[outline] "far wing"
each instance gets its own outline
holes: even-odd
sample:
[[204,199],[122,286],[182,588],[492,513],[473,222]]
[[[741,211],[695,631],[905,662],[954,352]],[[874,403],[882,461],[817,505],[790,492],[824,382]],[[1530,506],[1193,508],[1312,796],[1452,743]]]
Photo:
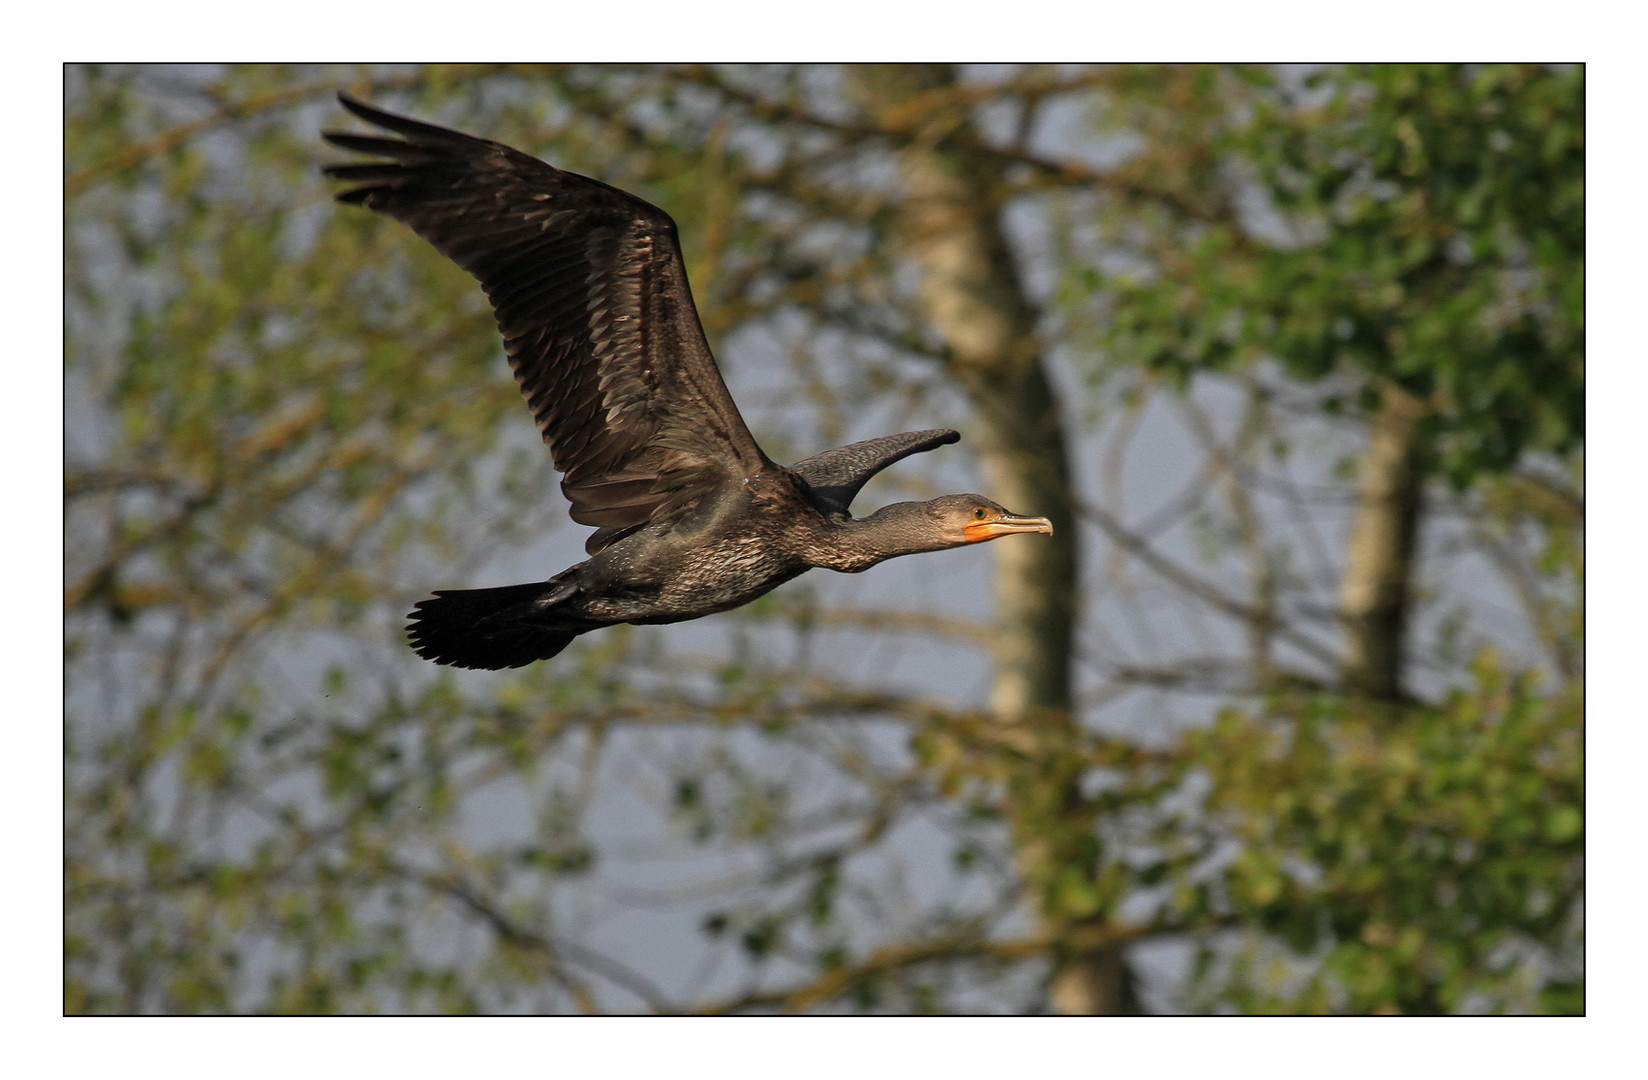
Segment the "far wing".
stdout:
[[864,485],[878,472],[908,456],[959,441],[959,433],[950,429],[931,429],[879,437],[824,452],[791,466],[807,483],[816,495],[837,512],[847,513],[853,500]]

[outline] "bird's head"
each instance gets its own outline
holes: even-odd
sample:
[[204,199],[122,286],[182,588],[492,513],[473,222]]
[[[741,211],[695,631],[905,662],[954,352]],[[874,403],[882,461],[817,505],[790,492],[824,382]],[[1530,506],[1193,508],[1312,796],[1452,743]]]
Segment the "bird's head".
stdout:
[[922,502],[903,502],[886,505],[865,519],[849,519],[838,524],[841,531],[811,554],[811,565],[824,566],[844,572],[858,572],[893,557],[963,546],[1014,533],[1053,533],[1053,527],[1048,518],[1017,516],[991,500],[976,494],[957,494]]
[[928,501],[925,506],[949,546],[980,542],[1015,533],[1053,533],[1053,526],[1047,518],[1016,515],[986,497],[975,494],[956,494]]

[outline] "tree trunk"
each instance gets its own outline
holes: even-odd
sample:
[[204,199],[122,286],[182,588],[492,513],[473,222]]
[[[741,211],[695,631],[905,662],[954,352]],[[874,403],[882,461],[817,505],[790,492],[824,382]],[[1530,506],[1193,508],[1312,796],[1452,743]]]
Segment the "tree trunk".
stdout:
[[[855,68],[854,89],[881,124],[908,132],[900,153],[899,234],[920,271],[919,307],[950,352],[953,374],[965,388],[982,424],[973,445],[981,458],[986,493],[1017,513],[1045,515],[1054,523],[1054,536],[990,545],[996,559],[991,710],[1002,724],[1018,729],[1026,753],[1009,788],[1009,806],[1021,875],[1043,927],[1057,934],[1080,921],[1103,921],[1104,913],[1060,911],[1051,882],[1074,865],[1097,872],[1092,826],[1075,775],[1064,776],[1055,759],[1075,731],[1071,705],[1073,632],[1077,615],[1077,540],[1064,425],[1041,360],[1034,307],[1026,297],[1001,226],[996,166],[971,159],[954,133],[970,122],[965,108],[953,112],[940,104],[955,77],[947,66],[901,66]],[[1050,1008],[1061,1013],[1102,1014],[1138,1011],[1125,964],[1118,947],[1075,953],[1056,962],[1048,992]]]
[[1378,699],[1399,700],[1403,694],[1402,677],[1410,582],[1423,490],[1424,471],[1418,427],[1424,411],[1421,402],[1389,383],[1383,389],[1381,411],[1373,418],[1370,442],[1361,460],[1358,505],[1341,593],[1341,608],[1346,637],[1343,675],[1348,688]]

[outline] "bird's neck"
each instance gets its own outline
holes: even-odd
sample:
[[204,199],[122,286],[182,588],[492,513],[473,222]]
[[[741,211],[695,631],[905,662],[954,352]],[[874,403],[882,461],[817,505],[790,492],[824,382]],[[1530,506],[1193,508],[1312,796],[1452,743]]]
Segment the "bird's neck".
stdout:
[[934,537],[916,527],[924,515],[918,503],[900,503],[887,506],[864,518],[824,518],[819,540],[806,555],[814,566],[850,573],[860,572],[891,558],[938,549],[949,545],[935,542]]

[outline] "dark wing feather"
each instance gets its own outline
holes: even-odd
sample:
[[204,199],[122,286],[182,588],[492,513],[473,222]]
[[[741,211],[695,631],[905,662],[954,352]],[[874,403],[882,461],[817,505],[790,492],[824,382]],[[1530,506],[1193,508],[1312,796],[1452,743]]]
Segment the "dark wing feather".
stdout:
[[327,175],[356,184],[337,197],[386,214],[406,224],[480,281],[495,311],[511,367],[559,470],[574,521],[600,527],[588,544],[590,552],[650,521],[678,518],[706,496],[772,466],[747,429],[715,365],[693,303],[673,221],[660,209],[598,181],[564,171],[503,145],[383,112],[339,94],[349,111],[403,139],[336,133],[324,136],[335,145],[388,160],[326,167]]
[[885,468],[908,456],[959,441],[960,433],[949,429],[930,429],[878,437],[824,452],[793,465],[792,469],[802,477],[817,496],[836,512],[847,513],[854,498],[868,480]]

